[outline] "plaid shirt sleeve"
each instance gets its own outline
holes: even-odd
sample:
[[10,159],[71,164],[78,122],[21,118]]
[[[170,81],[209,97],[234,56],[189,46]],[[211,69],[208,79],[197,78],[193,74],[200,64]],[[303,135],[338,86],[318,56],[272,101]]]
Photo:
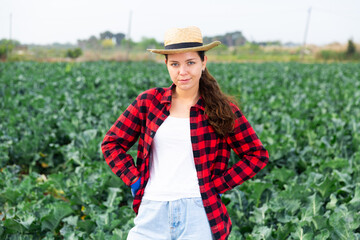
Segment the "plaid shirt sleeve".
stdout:
[[102,143],[101,146],[104,157],[107,163],[110,167],[113,172],[123,180],[126,185],[130,186],[133,180],[135,180],[140,174],[134,163],[133,157],[129,154],[126,153],[134,144],[137,140],[140,134],[141,128],[141,122],[138,104],[139,96],[120,116],[114,124],[106,134]]
[[265,167],[269,159],[268,151],[263,146],[256,133],[240,110],[234,105],[232,105],[237,118],[234,125],[234,131],[227,137],[226,141],[240,159],[236,164],[229,168],[219,177],[213,179],[214,185],[218,193],[223,193],[241,184],[245,181],[251,178],[258,172]]

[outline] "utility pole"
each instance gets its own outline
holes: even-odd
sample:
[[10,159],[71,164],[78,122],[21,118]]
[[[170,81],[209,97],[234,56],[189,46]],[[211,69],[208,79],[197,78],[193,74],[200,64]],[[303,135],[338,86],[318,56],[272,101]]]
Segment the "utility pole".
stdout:
[[306,26],[305,30],[303,43],[303,47],[301,51],[301,60],[303,60],[305,51],[306,43],[307,35],[309,27],[310,22],[311,10],[312,9],[311,6],[308,10],[308,14]]
[[126,61],[130,60],[129,59],[129,55],[131,46],[131,36],[130,38],[131,31],[131,27],[132,15],[132,11],[130,11],[129,18],[128,32],[127,37],[128,40],[127,44],[128,42],[126,57]]

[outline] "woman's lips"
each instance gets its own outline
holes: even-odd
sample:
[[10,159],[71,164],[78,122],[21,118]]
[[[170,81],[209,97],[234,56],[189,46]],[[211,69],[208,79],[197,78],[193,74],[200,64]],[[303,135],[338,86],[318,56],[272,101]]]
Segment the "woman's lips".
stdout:
[[191,80],[189,79],[181,79],[183,80],[179,80],[179,82],[187,82]]

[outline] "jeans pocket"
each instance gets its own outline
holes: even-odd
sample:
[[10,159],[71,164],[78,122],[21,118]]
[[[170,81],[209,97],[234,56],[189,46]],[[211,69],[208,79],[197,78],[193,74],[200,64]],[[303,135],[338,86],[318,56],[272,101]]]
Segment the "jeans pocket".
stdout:
[[205,208],[204,207],[203,203],[202,198],[198,197],[196,198],[192,198],[194,203],[195,203],[195,205],[201,208]]
[[143,205],[144,206],[149,204],[153,201],[146,199],[142,198],[140,205]]

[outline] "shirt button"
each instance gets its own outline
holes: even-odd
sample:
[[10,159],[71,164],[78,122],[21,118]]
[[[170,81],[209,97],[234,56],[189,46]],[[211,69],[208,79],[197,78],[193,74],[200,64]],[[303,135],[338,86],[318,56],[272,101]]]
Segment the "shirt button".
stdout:
[[165,118],[165,115],[163,113],[162,118]]

